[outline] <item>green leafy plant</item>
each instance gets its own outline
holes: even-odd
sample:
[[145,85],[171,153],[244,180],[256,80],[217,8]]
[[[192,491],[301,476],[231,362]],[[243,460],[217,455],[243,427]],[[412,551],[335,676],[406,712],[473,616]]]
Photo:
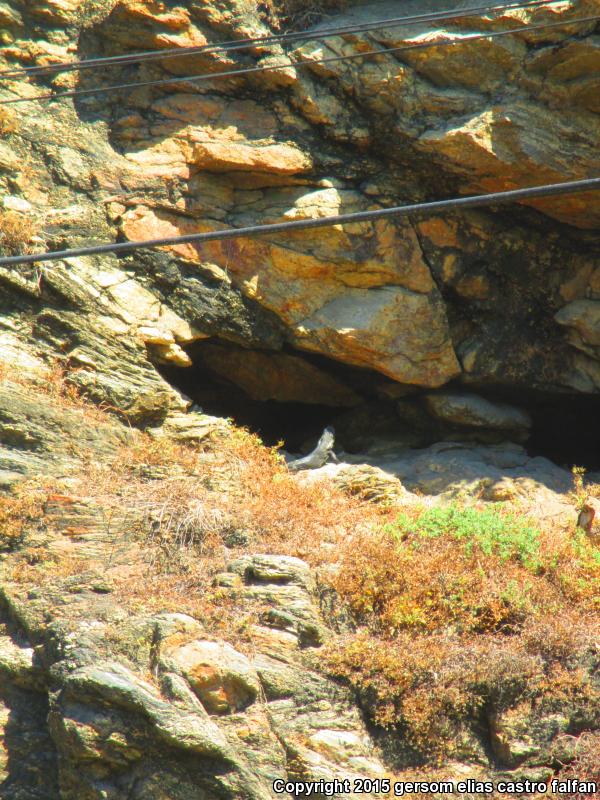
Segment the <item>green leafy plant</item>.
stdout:
[[470,729],[476,730],[482,713],[500,714],[522,702],[533,709],[561,709],[575,705],[587,714],[598,704],[598,692],[585,669],[588,648],[598,637],[597,599],[600,595],[600,550],[580,531],[574,537],[561,527],[540,529],[529,519],[500,504],[468,507],[456,502],[446,506],[406,508],[405,512],[377,530],[354,536],[341,551],[339,568],[329,578],[351,614],[356,631],[338,636],[320,655],[325,669],[355,688],[370,719],[380,727],[396,727],[407,746],[426,764],[457,757]]
[[454,505],[425,509],[414,519],[403,513],[395,521],[386,527],[386,531],[399,541],[410,540],[410,546],[416,549],[422,548],[427,540],[442,537],[448,537],[463,544],[465,554],[470,556],[479,552],[486,557],[496,556],[502,561],[514,561],[537,573],[542,567],[540,552],[540,532],[523,518],[510,513],[506,513],[502,507],[491,507],[480,510],[475,508],[464,508]]

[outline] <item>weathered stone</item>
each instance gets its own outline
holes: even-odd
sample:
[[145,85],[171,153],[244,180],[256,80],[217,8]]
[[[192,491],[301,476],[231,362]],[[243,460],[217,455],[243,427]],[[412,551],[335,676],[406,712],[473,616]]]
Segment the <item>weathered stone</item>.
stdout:
[[230,760],[231,756],[228,745],[216,726],[209,719],[197,714],[182,714],[163,701],[155,688],[146,682],[141,680],[120,664],[107,664],[89,667],[73,672],[69,677],[67,683],[67,695],[73,698],[88,698],[102,701],[119,709],[135,711],[143,715],[149,722],[159,738],[166,745],[206,756]]
[[[328,475],[334,484],[350,495],[358,497],[365,501],[387,505],[394,505],[406,499],[409,494],[397,478],[380,468],[367,464],[350,465],[346,464],[340,467],[334,463],[319,469],[319,478]],[[308,474],[305,479],[310,482],[316,478]]]
[[294,147],[287,145],[274,145],[254,146],[244,142],[222,143],[214,141],[194,144],[192,156],[193,163],[199,168],[218,172],[237,171],[264,172],[272,174],[292,175],[308,171],[311,166],[310,158]]
[[208,711],[215,714],[231,713],[243,710],[257,699],[260,689],[258,678],[248,659],[225,642],[195,641],[172,648],[163,649],[163,658],[174,664],[176,669],[181,672]]
[[536,766],[542,764],[552,757],[551,753],[555,738],[567,732],[569,725],[569,717],[557,713],[539,716],[530,703],[525,702],[504,712],[491,715],[489,721],[491,733],[491,742],[494,753],[504,767]]
[[[413,232],[407,229],[408,238],[404,243],[390,226],[376,225],[372,257],[366,262],[351,258],[345,248],[337,256],[326,246],[322,256],[251,240],[242,247],[236,241],[201,246],[175,245],[172,249],[178,256],[226,265],[245,294],[275,312],[291,330],[294,341],[301,348],[325,353],[346,363],[375,368],[398,380],[436,387],[458,374],[458,364],[450,342],[441,300],[416,249],[417,245]],[[174,235],[190,231],[191,227],[185,218],[156,214],[146,209],[137,209],[124,216],[123,229],[127,237],[133,239]],[[393,247],[396,242],[414,267],[411,277],[406,277],[407,288],[392,285],[402,279],[406,268]],[[307,205],[300,207],[302,217],[321,215]],[[291,296],[289,277],[294,274],[298,276]],[[334,235],[347,248],[349,244],[347,235],[338,236]]]
[[300,559],[287,556],[256,555],[247,559],[243,558],[230,563],[228,570],[243,575],[249,585],[259,581],[266,584],[293,584],[301,586],[308,590],[314,587],[310,569],[306,563]]
[[79,466],[75,453],[92,453],[99,457],[109,457],[116,452],[117,448],[128,441],[127,431],[122,425],[106,423],[87,424],[83,409],[70,408],[55,401],[52,396],[40,393],[34,398],[29,388],[10,382],[5,382],[0,385],[0,469],[15,476],[32,476],[38,474],[62,474],[74,471]]
[[215,417],[193,411],[188,413],[171,414],[160,428],[154,429],[149,429],[149,433],[157,438],[164,437],[177,441],[187,443],[199,443],[216,431],[226,432],[229,428],[227,421],[220,417]]
[[[571,485],[571,473],[540,457],[530,458],[522,447],[510,443],[486,446],[454,442],[441,442],[427,448],[398,450],[392,446],[369,455],[342,454],[340,464],[332,464],[311,472],[311,479],[328,478],[344,481],[344,475],[349,465],[369,465],[380,469],[392,480],[397,478],[408,491],[451,498],[484,496],[488,500],[504,500],[527,499],[533,505],[536,496],[547,504],[552,497],[568,491]],[[569,507],[566,503],[562,513]]]
[[38,664],[34,649],[30,647],[18,646],[10,637],[0,637],[0,673],[4,674],[9,680],[13,680],[17,686],[27,689],[31,689],[39,691],[45,689],[45,679],[41,665]]
[[[353,365],[374,368],[386,375],[404,383],[414,383],[427,386],[440,386],[457,375],[459,367],[447,333],[444,319],[439,317],[439,301],[437,297],[412,293],[400,288],[384,287],[377,289],[348,291],[342,297],[331,300],[297,324],[296,339],[298,346],[318,352],[325,348],[330,355]],[[379,352],[374,356],[374,344]]]
[[[162,378],[201,362],[244,387],[257,400],[353,406],[361,396],[388,397],[397,431],[381,439],[376,401],[360,409],[368,454],[355,454],[314,474],[374,502],[412,502],[407,488],[429,496],[425,504],[466,497],[528,504],[551,525],[575,526],[570,473],[513,445],[486,447],[469,442],[428,445],[422,426],[441,434],[525,433],[529,422],[522,414],[458,391],[395,402],[416,387],[437,388],[457,378],[483,392],[491,385],[528,390],[600,392],[597,310],[600,282],[595,256],[600,194],[548,197],[523,206],[338,225],[294,233],[98,256],[0,270],[0,485],[8,487],[27,474],[60,481],[21,552],[1,554],[0,779],[8,800],[120,800],[269,799],[274,778],[373,778],[393,771],[394,747],[379,751],[349,690],[315,671],[320,646],[331,634],[324,622],[315,573],[305,561],[272,554],[245,555],[228,564],[226,549],[213,587],[217,596],[255,608],[258,619],[245,630],[248,656],[213,635],[203,623],[185,615],[139,612],[119,595],[144,574],[134,508],[117,508],[69,492],[82,455],[106,465],[134,436],[126,426],[146,427],[160,444],[185,441],[210,461],[211,434],[227,435],[229,424],[201,413]],[[42,226],[28,245],[40,250],[285,221],[312,219],[470,193],[580,178],[598,173],[598,45],[594,22],[468,41],[469,35],[594,14],[596,0],[468,18],[319,39],[320,26],[289,55],[278,46],[256,45],[249,61],[284,68],[221,81],[187,82],[184,76],[236,69],[247,63],[243,55],[220,50],[114,69],[105,83],[170,76],[182,79],[167,92],[152,87],[52,104],[28,103],[0,123],[0,194],[5,208]],[[125,52],[182,48],[273,32],[247,3],[44,0],[0,2],[1,70]],[[489,718],[495,755],[513,772],[542,779],[574,753],[556,750],[560,732],[598,728],[597,702],[573,708],[561,701],[560,709],[507,708]],[[45,386],[56,359],[85,397],[106,407],[128,425],[92,419]],[[457,741],[464,763],[448,765],[447,776],[481,775],[490,767],[482,740]],[[368,49],[458,38],[459,44],[318,64],[325,54],[358,55]],[[323,26],[377,20],[382,8],[369,3],[333,9]],[[162,464],[139,464],[131,474],[147,483],[181,477]],[[48,79],[7,82],[6,96],[35,97]],[[89,74],[64,73],[50,81],[56,90],[92,86]],[[255,532],[233,544],[247,548]],[[326,357],[342,363],[328,373]]]
[[558,323],[572,330],[574,335],[573,339],[574,345],[586,350],[589,346],[594,347],[600,346],[600,302],[593,300],[576,300],[564,307],[556,314],[555,318]]
[[[597,49],[588,24],[484,40],[463,41],[460,47],[407,50],[401,66],[391,53],[355,72],[341,62],[253,75],[251,84],[270,97],[266,104],[239,93],[241,81],[227,81],[224,94],[181,87],[164,97],[150,91],[133,94],[119,114],[105,116],[110,137],[66,111],[51,121],[61,142],[35,117],[39,154],[30,154],[36,178],[5,186],[10,202],[38,211],[72,238],[115,235],[103,214],[104,206],[125,237],[134,239],[272,221],[312,218],[406,202],[456,180],[466,192],[593,175],[597,124],[593,117],[597,80],[592,67]],[[464,371],[468,378],[598,388],[592,365],[584,366],[550,322],[557,307],[556,282],[582,299],[591,258],[582,244],[562,248],[558,237],[538,236],[526,221],[520,230],[487,212],[418,222],[379,221],[257,240],[176,247],[160,254],[170,266],[183,258],[204,273],[223,278],[223,291],[203,292],[203,309],[194,308],[198,287],[182,277],[172,285],[162,319],[147,319],[124,289],[137,283],[136,294],[163,292],[165,274],[156,275],[157,260],[140,280],[108,285],[88,301],[92,318],[100,310],[114,332],[117,318],[150,349],[151,359],[184,367],[190,363],[181,346],[200,335],[232,333],[238,342],[257,344],[258,314],[272,315],[280,328],[269,335],[350,364],[375,369],[397,380],[433,388]],[[157,49],[210,42],[212,30],[269,32],[246,7],[242,14],[234,1],[217,11],[183,6],[169,13],[131,3],[88,9],[74,0],[54,0],[32,4],[29,13],[58,26],[85,24],[92,47],[142,46],[131,38],[131,20],[142,21],[144,46]],[[447,40],[457,33],[500,29],[545,18],[543,8],[451,21],[447,30],[433,24],[371,32],[385,46]],[[597,197],[570,195],[531,202],[545,213],[583,227],[593,225]],[[13,44],[9,58],[42,64],[65,57],[69,32],[63,42],[42,35]],[[44,269],[48,288],[66,293],[77,307],[83,305],[82,285],[115,266],[98,258],[86,275],[80,260],[70,265],[80,289],[57,277],[58,265]],[[230,56],[213,52],[187,59],[165,59],[162,66],[178,76],[196,64],[208,72],[237,64]],[[366,43],[361,36],[328,39],[328,52],[356,55]],[[315,26],[315,38],[300,45],[297,56],[310,63],[324,53]],[[98,386],[96,395],[112,405],[131,407],[112,387]],[[131,419],[146,425],[162,413],[155,403],[152,408],[132,409]],[[507,273],[499,254],[512,264],[527,264],[527,270],[499,282],[493,272]],[[351,20],[373,21],[375,9],[364,7],[346,12]],[[222,306],[224,293],[253,304],[253,310]],[[571,2],[552,17],[567,22],[575,13]],[[469,324],[456,322],[462,311],[454,296],[467,303]],[[510,98],[494,99],[507,80],[515,90]],[[15,134],[10,140],[22,157],[27,143]],[[85,194],[91,185],[100,194],[93,208]],[[8,153],[7,168],[16,171],[22,160]],[[542,373],[535,367],[540,353],[549,366]],[[533,302],[537,320],[524,325]],[[277,94],[283,85],[289,88],[290,102]],[[53,175],[60,182],[60,192],[52,196]],[[94,358],[77,347],[72,357]],[[544,300],[536,300],[543,282]],[[497,354],[515,351],[509,360]]]
[[261,401],[274,400],[281,402],[299,402],[340,407],[357,405],[362,399],[350,388],[332,376],[302,358],[291,355],[234,349],[212,344],[207,344],[196,351],[198,361],[242,388],[252,399]]
[[442,392],[435,394],[429,394],[424,397],[427,407],[435,416],[444,421],[468,427],[495,429],[517,432],[527,431],[531,426],[531,420],[527,414],[521,410],[507,404],[491,402],[477,395]]

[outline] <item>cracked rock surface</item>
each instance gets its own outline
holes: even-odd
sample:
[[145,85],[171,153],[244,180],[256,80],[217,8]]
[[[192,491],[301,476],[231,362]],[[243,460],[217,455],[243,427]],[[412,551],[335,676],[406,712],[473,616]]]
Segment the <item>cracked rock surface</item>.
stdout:
[[[212,434],[231,431],[226,420],[209,416],[164,377],[172,370],[210,369],[258,402],[300,403],[345,410],[339,429],[363,450],[301,477],[308,482],[325,479],[366,500],[393,502],[419,496],[537,503],[549,517],[572,520],[569,471],[523,449],[533,421],[518,405],[485,398],[486,390],[595,395],[600,389],[600,193],[539,199],[513,206],[321,228],[316,230],[56,261],[32,267],[0,268],[0,488],[4,500],[27,479],[53,488],[14,546],[0,552],[0,798],[25,800],[268,800],[275,777],[303,780],[386,776],[393,761],[387,740],[367,725],[355,694],[319,669],[320,655],[339,622],[326,612],[318,573],[305,560],[270,552],[224,553],[213,587],[223,605],[257,610],[245,627],[245,646],[188,614],[124,604],[115,589],[144,563],[134,510],[71,492],[78,470],[109,463],[145,429],[153,439],[155,461],[139,467],[145,481],[165,477],[161,458],[175,442],[201,446]],[[390,27],[322,40],[320,30],[414,12],[409,0],[332,4],[297,47],[257,46],[241,53],[209,52],[105,69],[2,81],[0,99],[29,98],[34,102],[0,109],[0,255],[104,242],[129,241],[309,218],[600,175],[600,55],[597,23],[574,21],[599,12],[598,0],[581,0],[432,24]],[[0,0],[0,70],[145,50],[161,50],[271,34],[274,20],[245,0]],[[515,775],[547,777],[558,734],[600,728],[597,709],[537,711],[526,703],[485,717],[489,742],[467,741],[453,775],[478,775],[495,759]],[[45,102],[34,100],[40,93],[176,78],[173,84]],[[283,68],[225,80],[185,81],[188,75],[275,64]],[[428,42],[441,45],[320,65],[319,59]],[[402,425],[396,439],[380,433],[378,411],[386,402]],[[40,563],[57,574],[37,587],[26,576]],[[469,35],[518,28],[518,34],[469,41]],[[228,479],[215,468],[208,481],[216,492]],[[246,546],[245,530],[227,531]],[[565,26],[536,30],[544,22],[566,22]],[[107,413],[93,417],[89,401]],[[437,10],[429,0],[418,11]],[[442,46],[456,36],[461,46]]]
[[[594,22],[571,22],[598,10],[595,0],[408,26],[397,26],[319,40],[320,27],[367,22],[411,11],[409,3],[354,3],[314,27],[314,36],[292,50],[258,47],[237,55],[213,52],[97,72],[66,73],[43,84],[60,91],[274,63],[287,67],[235,79],[188,83],[20,106],[1,141],[0,174],[4,208],[35,227],[37,246],[74,245],[90,240],[143,239],[242,225],[312,218],[452,195],[581,178],[598,173],[598,49]],[[541,199],[513,209],[458,212],[416,220],[401,218],[251,239],[176,246],[117,259],[109,256],[46,265],[39,275],[3,270],[0,279],[8,292],[0,336],[1,349],[31,359],[43,351],[64,357],[77,371],[76,381],[98,400],[124,410],[135,424],[161,424],[178,401],[148,368],[148,360],[183,367],[190,365],[189,346],[211,336],[273,352],[285,346],[375,371],[402,384],[435,389],[458,377],[468,382],[596,392],[600,383],[594,327],[599,217],[597,193]],[[269,33],[268,24],[248,4],[187,2],[169,4],[116,0],[105,2],[4,2],[4,65],[45,65],[64,59],[188,45]],[[440,46],[320,65],[316,59],[380,47],[402,47],[426,41]],[[32,78],[7,82],[3,95],[34,97],[43,83]],[[470,42],[469,35],[520,28],[517,34]],[[458,48],[441,46],[453,36],[466,38]],[[550,21],[566,24],[545,30],[533,29]]]

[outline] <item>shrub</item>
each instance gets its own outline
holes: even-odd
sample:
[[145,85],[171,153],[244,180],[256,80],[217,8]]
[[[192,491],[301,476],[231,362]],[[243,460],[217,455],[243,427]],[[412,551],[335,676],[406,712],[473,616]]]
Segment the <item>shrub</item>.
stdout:
[[342,555],[341,562],[333,583],[360,622],[366,622],[385,635],[394,635],[401,629],[436,631],[449,627],[464,632],[518,632],[542,615],[564,615],[566,606],[574,602],[591,611],[597,610],[600,596],[600,551],[581,531],[569,536],[542,535],[526,518],[505,511],[502,507],[468,508],[451,506],[409,510],[376,534],[356,535]]
[[363,631],[344,641],[341,647],[339,641],[325,648],[325,662],[332,673],[349,681],[358,691],[363,705],[374,722],[383,727],[395,727],[423,760],[439,761],[454,754],[461,742],[461,731],[480,716],[480,711],[492,702],[496,708],[508,706],[523,694],[540,673],[540,661],[527,653],[515,642],[509,647],[491,637],[484,637],[467,642],[461,637],[439,634],[415,637],[403,632],[392,641],[383,641]]
[[18,128],[17,118],[14,113],[7,109],[0,108],[0,135],[6,135],[15,132]]
[[[140,611],[174,610],[191,614],[223,638],[244,637],[264,609],[214,584],[214,575],[225,569],[226,560],[247,550],[296,555],[327,568],[320,573],[335,589],[343,609],[338,621],[356,632],[338,637],[318,653],[318,666],[355,687],[369,716],[378,726],[396,726],[422,762],[462,756],[459,748],[474,729],[480,732],[489,714],[513,707],[522,699],[546,711],[562,713],[567,704],[582,719],[592,719],[588,709],[598,707],[598,690],[589,679],[593,648],[600,635],[597,613],[600,573],[600,551],[580,532],[571,535],[538,529],[527,519],[500,507],[408,507],[394,520],[390,508],[360,502],[325,483],[305,485],[287,471],[276,449],[264,447],[256,436],[234,428],[217,431],[197,446],[181,445],[134,430],[113,463],[90,461],[68,488],[101,507],[116,538],[136,532],[143,560],[115,574],[114,596],[126,607]],[[39,511],[30,494],[22,499],[9,496],[0,508],[0,527],[8,542],[17,541]],[[19,567],[22,582],[50,581],[70,570],[83,571],[85,564],[63,562],[26,560]],[[56,368],[47,391],[58,402],[85,407],[85,400],[72,392],[66,375]],[[230,532],[243,531],[243,537],[225,537]]]
[[325,482],[303,485],[288,472],[276,448],[266,448],[257,437],[239,429],[219,445],[221,463],[214,464],[210,483],[214,489],[221,489],[224,480],[230,491],[228,506],[238,525],[250,531],[265,551],[289,554],[309,559],[313,564],[329,561],[340,543],[348,540],[356,532],[370,530],[390,516],[385,509],[366,505],[356,498],[348,497],[340,490]]
[[10,255],[17,255],[31,252],[30,244],[38,232],[38,227],[32,219],[12,211],[0,211],[0,250]]
[[586,471],[584,467],[573,465],[571,469],[573,483],[573,487],[571,491],[571,500],[579,511],[586,501],[588,493],[585,483],[585,475]]
[[460,632],[495,632],[514,633],[539,608],[559,607],[560,593],[539,579],[538,573],[541,567],[538,532],[524,521],[495,509],[490,510],[462,509],[450,506],[417,511],[413,517],[404,513],[375,536],[368,534],[354,539],[333,582],[359,621],[366,621],[380,633],[391,636],[402,630],[441,631],[449,626]]
[[355,534],[342,548],[338,566],[330,581],[350,610],[361,633],[335,641],[327,648],[324,661],[331,674],[347,681],[360,693],[366,711],[377,725],[397,726],[424,760],[450,757],[460,744],[462,727],[477,720],[479,710],[496,711],[510,707],[524,697],[534,698],[540,709],[593,709],[600,698],[580,665],[594,648],[600,629],[597,616],[592,613],[598,601],[599,553],[583,535],[557,537],[538,530],[527,519],[497,507],[480,508],[453,506],[409,509],[377,532]]
[[[560,781],[575,780],[582,782],[593,782],[600,787],[600,732],[585,732],[579,736],[575,746],[575,760],[555,777]],[[597,797],[597,792],[590,793],[576,790],[571,792],[560,792],[555,796],[563,800],[590,800]]]
[[563,538],[561,542],[545,553],[546,575],[547,579],[560,588],[565,598],[597,612],[600,607],[600,550],[583,532],[577,528],[571,536]]
[[[213,583],[215,574],[226,569],[226,560],[249,550],[309,557],[313,563],[325,562],[338,552],[340,540],[369,525],[369,519],[381,522],[382,514],[327,485],[304,487],[288,473],[276,448],[265,448],[257,437],[234,427],[217,430],[198,445],[185,445],[131,430],[131,443],[121,447],[113,462],[90,458],[79,473],[77,485],[70,485],[68,491],[99,505],[118,549],[121,535],[126,542],[134,533],[142,558],[125,580],[116,580],[115,594],[124,605],[137,611],[164,609],[186,612],[201,619],[206,626],[228,636],[258,613],[247,598],[229,601]],[[37,580],[51,580],[51,572],[40,570]]]
[[424,510],[413,520],[406,514],[400,515],[395,522],[387,527],[387,531],[399,541],[410,538],[412,548],[419,549],[427,545],[427,540],[444,536],[462,544],[466,555],[471,556],[478,552],[484,556],[497,556],[503,563],[510,560],[518,562],[535,572],[540,571],[542,564],[540,558],[540,533],[525,520],[496,507],[490,507],[482,509],[459,507],[455,505],[447,505]]
[[43,501],[45,496],[36,485],[30,482],[26,482],[19,485],[12,493],[0,496],[0,551],[10,551],[20,545],[28,526],[33,525],[40,520],[43,514]]

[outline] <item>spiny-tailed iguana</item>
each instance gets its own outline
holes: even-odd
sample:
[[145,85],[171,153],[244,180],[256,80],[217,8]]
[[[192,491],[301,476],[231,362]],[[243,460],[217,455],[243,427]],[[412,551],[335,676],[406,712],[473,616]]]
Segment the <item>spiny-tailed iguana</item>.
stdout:
[[288,462],[288,469],[292,472],[308,469],[313,469],[321,467],[330,459],[337,461],[334,451],[333,453],[335,431],[332,427],[326,427],[321,436],[315,449],[308,455]]

